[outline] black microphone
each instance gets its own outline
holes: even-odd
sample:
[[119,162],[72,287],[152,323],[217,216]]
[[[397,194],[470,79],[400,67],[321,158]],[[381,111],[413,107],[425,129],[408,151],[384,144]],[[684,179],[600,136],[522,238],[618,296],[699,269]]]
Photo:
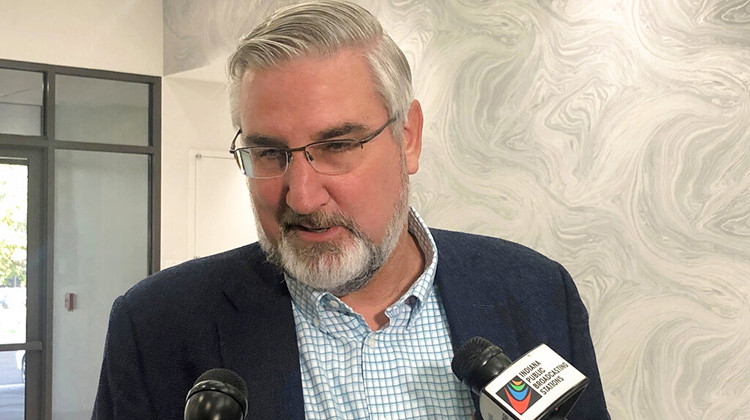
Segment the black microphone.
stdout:
[[248,407],[247,398],[248,390],[245,381],[236,373],[228,369],[216,368],[204,372],[196,381],[193,386],[187,394],[184,415],[184,420],[243,420],[247,412]]
[[486,420],[564,420],[590,380],[544,344],[537,346],[513,363],[504,353],[502,349],[483,337],[474,337],[466,342],[456,351],[451,366],[455,375],[476,394],[480,397],[480,412]]

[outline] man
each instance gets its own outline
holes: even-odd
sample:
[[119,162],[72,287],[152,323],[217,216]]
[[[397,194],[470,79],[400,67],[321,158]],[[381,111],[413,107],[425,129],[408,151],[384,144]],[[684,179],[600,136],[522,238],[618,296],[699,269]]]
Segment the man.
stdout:
[[482,336],[501,346],[512,359],[545,342],[592,380],[569,419],[608,419],[588,328],[587,313],[568,274],[561,266],[519,245],[492,238],[428,229],[417,213],[408,207],[408,176],[418,171],[423,117],[419,102],[413,99],[409,67],[403,54],[368,12],[353,4],[323,1],[281,9],[245,37],[228,63],[232,81],[233,120],[239,129],[231,148],[248,182],[260,240],[255,244],[164,270],[137,285],[114,302],[94,419],[180,419],[186,394],[202,371],[221,366],[235,371],[248,382],[250,419],[471,418],[477,409],[470,392],[450,371],[454,350],[472,336]]

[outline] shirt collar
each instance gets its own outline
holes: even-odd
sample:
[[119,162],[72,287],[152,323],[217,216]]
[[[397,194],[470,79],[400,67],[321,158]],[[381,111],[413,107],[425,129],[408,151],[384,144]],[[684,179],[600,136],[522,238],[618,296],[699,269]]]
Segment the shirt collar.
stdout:
[[[425,265],[423,272],[406,293],[401,296],[398,301],[386,309],[386,314],[391,321],[390,325],[407,325],[420,311],[426,299],[433,291],[433,285],[438,255],[436,245],[428,227],[415,209],[410,207],[408,218],[408,231],[415,239],[418,246],[424,257]],[[355,313],[350,307],[333,294],[317,290],[285,275],[285,279],[293,301],[300,313],[317,327],[320,327],[322,311],[334,311],[349,314]],[[399,316],[399,314],[406,312],[408,307],[409,316]]]

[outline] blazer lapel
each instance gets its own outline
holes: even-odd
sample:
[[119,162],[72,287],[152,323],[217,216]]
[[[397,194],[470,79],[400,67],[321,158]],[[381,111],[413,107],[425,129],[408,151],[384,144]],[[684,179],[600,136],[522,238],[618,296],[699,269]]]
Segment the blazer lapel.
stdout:
[[251,254],[224,283],[225,305],[218,310],[217,329],[223,362],[226,367],[236,372],[246,380],[248,387],[249,419],[268,419],[273,418],[304,419],[304,408],[297,341],[290,296],[279,270],[266,261],[260,247],[251,247]]
[[[526,313],[528,309],[520,306],[515,300],[504,279],[519,275],[518,270],[513,262],[514,257],[513,252],[503,247],[488,248],[486,244],[478,243],[476,238],[459,233],[430,229],[438,247],[438,265],[435,277],[435,283],[442,301],[450,329],[452,343],[454,351],[471,338],[477,336],[483,337],[503,349],[504,353],[514,360],[539,343],[531,331]],[[472,394],[476,411],[480,411],[478,397]]]
[[495,260],[489,261],[474,247],[461,243],[463,235],[437,230],[431,230],[438,246],[438,265],[435,277],[435,282],[444,307],[451,332],[452,343],[455,350],[472,337],[480,336],[485,338],[504,349],[509,356],[519,348],[514,328],[514,324],[508,311],[507,293],[503,290],[502,273],[502,261]]

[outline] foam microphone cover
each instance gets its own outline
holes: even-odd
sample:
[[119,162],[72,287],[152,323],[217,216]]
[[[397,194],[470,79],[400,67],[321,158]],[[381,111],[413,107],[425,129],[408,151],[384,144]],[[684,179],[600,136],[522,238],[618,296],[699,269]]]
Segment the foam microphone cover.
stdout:
[[247,399],[248,390],[245,381],[236,373],[228,369],[216,368],[205,372],[198,378],[186,397],[184,420],[242,420],[246,415],[248,406]]
[[512,363],[510,359],[504,354],[502,349],[483,337],[473,337],[465,342],[455,353],[451,366],[454,373],[458,379],[471,388],[475,394],[479,394],[484,387],[493,379],[496,377]]

